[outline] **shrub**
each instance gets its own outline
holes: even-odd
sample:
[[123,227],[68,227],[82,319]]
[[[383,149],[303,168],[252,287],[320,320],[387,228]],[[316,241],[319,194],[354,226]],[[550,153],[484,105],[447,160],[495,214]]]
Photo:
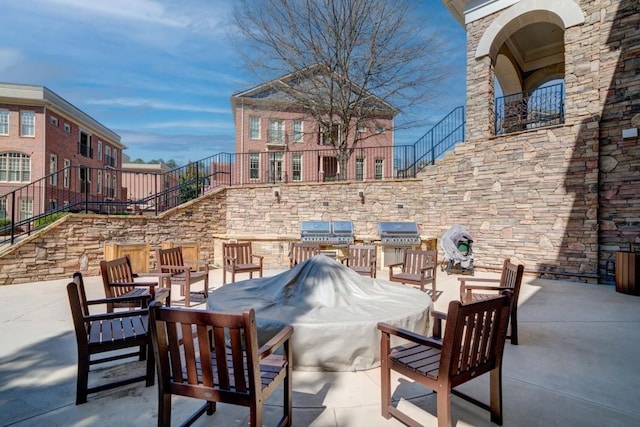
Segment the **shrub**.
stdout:
[[40,218],[36,219],[34,224],[36,229],[41,228],[50,224],[68,214],[68,212],[59,212],[51,214],[50,214]]

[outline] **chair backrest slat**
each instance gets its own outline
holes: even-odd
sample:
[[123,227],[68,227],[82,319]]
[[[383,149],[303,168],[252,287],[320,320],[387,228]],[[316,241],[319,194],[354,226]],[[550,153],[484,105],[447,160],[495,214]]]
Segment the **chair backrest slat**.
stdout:
[[168,273],[181,273],[184,271],[177,269],[173,269],[167,266],[174,266],[183,267],[184,265],[182,253],[182,248],[179,246],[176,247],[163,249],[161,248],[156,249],[157,261],[160,265],[164,266],[161,270],[161,272]]
[[292,242],[291,245],[289,254],[290,262],[290,268],[316,255],[320,254],[321,250],[320,245],[317,243]]
[[108,261],[104,260],[100,261],[100,269],[106,296],[111,297],[120,296],[130,291],[134,287],[121,287],[119,286],[113,287],[109,284],[120,283],[130,283],[134,281],[134,276],[129,255],[125,255],[125,256]]
[[450,301],[445,333],[443,340],[441,371],[439,375],[450,378],[453,383],[456,377],[465,378],[472,376],[477,376],[490,371],[501,361],[505,341],[511,295],[462,305],[459,301]]
[[252,259],[252,251],[251,242],[235,242],[233,243],[223,243],[223,256],[235,258],[235,264],[247,264],[251,263]]

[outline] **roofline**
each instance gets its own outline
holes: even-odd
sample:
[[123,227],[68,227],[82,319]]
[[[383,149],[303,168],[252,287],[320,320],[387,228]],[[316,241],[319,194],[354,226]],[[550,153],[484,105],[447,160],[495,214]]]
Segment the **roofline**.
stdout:
[[122,150],[128,148],[121,141],[120,135],[113,131],[54,92],[44,86],[8,83],[4,83],[0,82],[0,101],[6,103],[11,103],[20,104],[26,101],[36,105],[41,105],[55,109],[75,119],[85,127],[94,131],[102,134],[116,142]]
[[[232,105],[234,105],[237,99],[256,101],[254,100],[256,99],[248,98],[248,95],[258,92],[263,89],[273,87],[278,82],[285,81],[294,75],[299,74],[317,67],[321,66],[320,64],[316,64],[275,78],[246,90],[234,93],[231,97]],[[398,109],[388,102],[360,87],[354,83],[349,81],[352,86],[364,92],[369,96],[373,97],[387,108],[394,117],[399,113]],[[382,108],[380,111],[384,111]]]

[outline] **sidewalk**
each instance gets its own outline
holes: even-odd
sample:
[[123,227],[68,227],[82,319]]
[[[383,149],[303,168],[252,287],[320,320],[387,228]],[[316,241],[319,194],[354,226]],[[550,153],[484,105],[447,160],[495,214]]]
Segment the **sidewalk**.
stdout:
[[[525,277],[520,299],[519,320],[520,346],[506,345],[503,366],[504,426],[621,426],[640,425],[640,371],[637,360],[640,354],[640,298],[618,293],[611,287]],[[75,406],[76,346],[65,288],[67,280],[52,281],[0,287],[0,426],[152,426],[157,424],[157,404],[156,387],[145,388],[143,382],[89,396],[88,403]],[[384,419],[380,414],[379,369],[357,372],[293,372],[293,426],[399,426],[399,421]],[[399,405],[412,414],[419,407],[418,416],[426,426],[436,426],[435,397],[431,391],[395,375],[395,398],[403,398]],[[248,419],[248,409],[219,403],[217,412],[211,417],[203,416],[194,425],[245,426]],[[490,426],[489,414],[454,396],[452,409],[455,426]],[[449,300],[457,297],[458,285],[456,276],[438,272],[438,290],[444,292],[435,303],[436,309],[445,311]],[[176,426],[201,404],[197,401],[178,397],[173,402],[173,422]],[[464,390],[483,400],[488,400],[488,378],[482,378],[462,386]],[[277,391],[265,408],[265,425],[274,425],[280,414],[279,395]],[[88,298],[104,296],[100,277],[86,277]],[[221,270],[213,270],[210,279],[211,287],[221,286]],[[489,273],[477,272],[477,277],[497,276]],[[112,367],[105,375],[117,374]],[[379,272],[379,278],[384,278],[387,272]]]

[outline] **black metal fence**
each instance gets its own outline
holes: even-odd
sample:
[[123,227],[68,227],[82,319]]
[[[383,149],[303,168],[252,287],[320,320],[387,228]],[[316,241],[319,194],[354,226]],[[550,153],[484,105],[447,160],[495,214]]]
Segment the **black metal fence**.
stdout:
[[499,135],[555,125],[564,123],[564,84],[560,83],[539,88],[534,90],[496,98],[495,109],[495,134]]

